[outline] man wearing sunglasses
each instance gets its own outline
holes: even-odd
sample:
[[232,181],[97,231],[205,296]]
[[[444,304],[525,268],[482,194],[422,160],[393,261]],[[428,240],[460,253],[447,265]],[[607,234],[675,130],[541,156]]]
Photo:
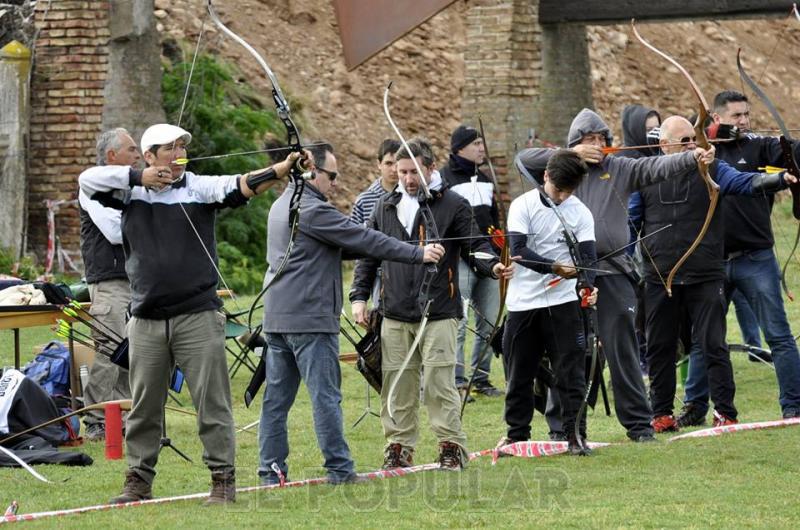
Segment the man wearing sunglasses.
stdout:
[[[672,225],[672,229],[654,234],[647,244],[652,261],[645,260],[647,311],[648,362],[651,387],[650,391],[656,432],[677,431],[680,425],[672,415],[676,381],[675,366],[678,327],[685,311],[691,322],[692,336],[698,343],[707,363],[710,393],[715,405],[715,427],[737,423],[737,411],[733,403],[735,387],[726,336],[726,312],[723,214],[721,208],[716,209],[704,238],[676,274],[672,288],[672,297],[668,296],[664,287],[663,279],[696,238],[704,222],[709,206],[709,194],[697,168],[678,174],[671,180],[642,190],[643,234],[652,233],[667,225]],[[798,180],[790,174],[743,173],[721,161],[715,161],[707,167],[712,180],[718,184],[722,204],[729,199],[729,195],[755,197],[782,189]],[[665,154],[694,150],[696,139],[692,124],[684,118],[673,115],[662,123],[660,145]]]
[[[308,150],[311,159],[306,178],[306,188],[301,197],[299,225],[293,248],[288,248],[292,230],[289,220],[290,202],[295,187],[292,182],[270,208],[268,223],[267,260],[269,264],[264,283],[274,281],[264,298],[264,330],[267,336],[266,369],[267,384],[263,399],[259,435],[260,451],[258,473],[262,484],[276,484],[286,480],[288,473],[288,453],[287,418],[302,379],[309,391],[316,434],[330,483],[337,484],[358,481],[343,430],[341,379],[338,336],[342,301],[342,277],[341,262],[344,254],[350,257],[367,256],[410,264],[437,263],[445,251],[439,244],[417,245],[406,243],[355,223],[333,206],[326,198],[336,186],[338,171],[336,158],[331,144],[317,143]],[[278,277],[275,272],[287,253],[288,261]]]
[[[800,355],[788,321],[781,292],[781,273],[774,251],[774,236],[771,224],[771,214],[774,201],[774,193],[761,193],[754,196],[736,196],[725,200],[721,206],[724,219],[725,291],[728,303],[734,289],[743,294],[754,313],[771,352],[779,387],[779,402],[784,419],[800,417]],[[735,91],[723,91],[715,97],[712,117],[714,122],[709,129],[709,136],[733,140],[718,144],[718,157],[740,171],[755,171],[764,166],[785,167],[780,141],[776,138],[750,134],[750,110],[747,96]],[[686,385],[686,405],[677,421],[683,426],[704,424],[708,408],[708,378],[705,363],[701,353],[693,350],[689,365],[689,375]],[[796,159],[800,158],[800,144],[791,145]],[[757,333],[752,341],[759,340]]]

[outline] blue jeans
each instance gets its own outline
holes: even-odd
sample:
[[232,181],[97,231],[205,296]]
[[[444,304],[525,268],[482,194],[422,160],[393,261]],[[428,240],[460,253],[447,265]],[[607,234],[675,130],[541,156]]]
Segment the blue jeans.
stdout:
[[[473,344],[472,359],[470,365],[473,372],[477,366],[478,372],[475,376],[475,383],[479,385],[488,383],[492,356],[491,346],[485,351],[483,359],[478,358],[486,345],[486,341],[483,337],[488,338],[493,330],[493,325],[499,309],[499,292],[498,281],[492,278],[478,276],[475,272],[471,270],[463,258],[459,263],[459,290],[462,297],[471,300],[474,307],[477,334]],[[457,386],[467,384],[468,379],[465,375],[465,361],[464,348],[469,315],[468,309],[459,323],[457,332],[455,377]]]
[[[737,289],[743,295],[754,312],[772,354],[779,387],[779,402],[782,410],[800,408],[800,355],[786,317],[780,284],[780,269],[772,249],[764,249],[741,256],[726,263],[727,290]],[[708,404],[708,385],[704,358],[693,341],[689,370],[686,386],[686,401],[701,407]]]
[[342,482],[354,477],[354,466],[343,431],[343,417],[341,405],[341,374],[338,359],[338,335],[329,333],[267,333],[268,350],[266,354],[266,388],[263,399],[259,430],[259,464],[258,473],[263,483],[277,483],[279,478],[270,466],[277,464],[284,476],[288,476],[288,466],[286,462],[289,452],[287,429],[287,416],[296,396],[301,379],[306,383],[311,399],[314,425],[319,447],[325,459],[324,464],[331,482]]
[[730,295],[730,299],[734,306],[736,316],[744,344],[761,348],[761,335],[758,323],[758,319],[746,298],[738,289],[734,289]]

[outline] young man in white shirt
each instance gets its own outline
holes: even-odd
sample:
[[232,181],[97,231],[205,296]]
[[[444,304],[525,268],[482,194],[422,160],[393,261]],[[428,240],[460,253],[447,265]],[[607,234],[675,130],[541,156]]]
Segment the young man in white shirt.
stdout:
[[553,389],[561,399],[564,422],[571,454],[582,455],[591,454],[582,440],[585,428],[574,428],[586,388],[584,359],[587,342],[582,311],[596,302],[598,289],[591,287],[595,276],[579,265],[590,266],[596,259],[594,221],[589,209],[572,194],[588,172],[587,166],[573,150],[560,150],[551,156],[544,174],[544,187],[526,193],[514,200],[510,207],[508,225],[511,241],[511,255],[521,266],[509,283],[506,305],[509,311],[503,341],[503,348],[507,379],[505,418],[508,428],[503,444],[529,440],[534,406],[533,381],[537,377],[541,357],[546,354],[554,367],[556,382]]

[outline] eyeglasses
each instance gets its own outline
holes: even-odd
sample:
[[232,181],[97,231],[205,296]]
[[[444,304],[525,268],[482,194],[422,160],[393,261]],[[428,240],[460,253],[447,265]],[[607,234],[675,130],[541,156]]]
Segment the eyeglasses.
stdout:
[[695,135],[690,137],[687,136],[685,137],[680,138],[680,143],[685,144],[692,143],[696,143],[697,139]]
[[316,170],[320,171],[327,175],[330,181],[333,182],[337,177],[339,172],[331,171],[317,166]]

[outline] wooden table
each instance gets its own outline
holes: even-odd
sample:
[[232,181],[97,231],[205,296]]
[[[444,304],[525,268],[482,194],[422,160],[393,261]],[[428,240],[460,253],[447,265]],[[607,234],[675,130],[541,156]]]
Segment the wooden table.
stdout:
[[[21,328],[55,325],[58,319],[67,321],[71,324],[74,320],[62,312],[61,307],[54,305],[40,305],[36,306],[0,306],[0,330],[11,329],[14,333],[14,369],[20,369],[20,355],[19,332]],[[79,386],[79,378],[78,369],[75,364],[74,347],[71,337],[68,342],[71,362],[70,369],[70,381],[72,406],[75,410]],[[88,308],[88,303],[82,305]]]

